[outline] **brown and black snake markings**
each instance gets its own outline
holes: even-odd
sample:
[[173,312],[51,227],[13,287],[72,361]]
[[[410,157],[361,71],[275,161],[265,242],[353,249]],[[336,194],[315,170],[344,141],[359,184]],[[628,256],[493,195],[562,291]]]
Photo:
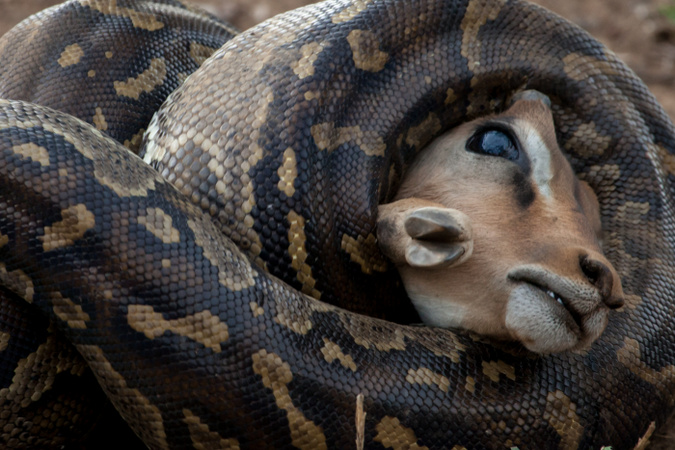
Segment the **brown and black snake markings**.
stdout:
[[[169,97],[146,131],[140,152],[149,166],[109,137],[116,114],[100,96],[87,93],[87,80],[106,75],[102,85],[131,112],[131,99],[150,104],[148,96],[174,76],[177,84],[189,73],[155,52],[173,43],[197,63],[229,37],[230,29],[175,2],[78,1],[62,10],[91,16],[81,34],[55,11],[37,17],[0,42],[0,97],[13,99],[0,102],[0,281],[3,285],[0,333],[0,438],[4,447],[80,446],[104,395],[95,391],[91,372],[125,421],[149,448],[354,448],[357,432],[363,432],[365,448],[600,448],[631,449],[653,421],[662,424],[675,405],[674,229],[675,136],[672,124],[646,88],[616,57],[578,28],[540,8],[515,0],[332,0],[279,16],[233,38]],[[508,351],[451,331],[396,324],[409,317],[394,270],[380,254],[374,237],[377,205],[392,198],[401,177],[418,150],[443,131],[464,121],[503,109],[511,96],[525,89],[537,89],[551,98],[559,142],[577,173],[597,192],[605,231],[604,251],[622,278],[627,305],[612,314],[606,332],[588,351],[539,357]],[[67,114],[19,100],[58,106],[53,98],[84,104],[80,122]],[[126,63],[121,54],[164,32],[150,53]],[[90,45],[104,24],[128,36]],[[363,394],[363,430],[355,423],[358,394]],[[120,140],[133,148],[143,124]],[[70,35],[48,27],[52,19],[67,25]],[[185,41],[172,31],[196,29]]]

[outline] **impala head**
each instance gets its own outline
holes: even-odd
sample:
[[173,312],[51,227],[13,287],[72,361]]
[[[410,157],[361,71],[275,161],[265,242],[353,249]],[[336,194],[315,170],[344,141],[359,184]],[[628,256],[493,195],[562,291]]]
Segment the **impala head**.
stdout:
[[[506,112],[464,124],[434,141],[418,158],[402,183],[397,199],[413,198],[461,211],[470,221],[473,249],[459,265],[417,264],[414,258],[398,267],[407,290],[424,322],[437,326],[467,329],[493,338],[520,341],[533,352],[546,353],[585,348],[601,335],[607,323],[609,310],[623,305],[623,293],[620,280],[615,270],[603,254],[599,242],[601,228],[598,202],[588,184],[578,180],[558,146],[548,98],[535,91],[525,91]],[[424,245],[435,245],[433,240],[443,241],[442,233],[426,233]]]

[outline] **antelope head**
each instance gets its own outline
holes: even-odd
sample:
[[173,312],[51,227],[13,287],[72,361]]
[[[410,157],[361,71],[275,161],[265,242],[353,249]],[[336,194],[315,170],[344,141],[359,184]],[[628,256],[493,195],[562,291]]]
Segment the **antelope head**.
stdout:
[[419,155],[406,175],[393,203],[379,206],[378,239],[381,250],[396,264],[408,294],[424,322],[434,326],[464,329],[495,339],[518,341],[531,351],[543,354],[585,348],[601,335],[608,321],[609,310],[623,305],[623,291],[617,272],[603,254],[600,246],[601,228],[598,202],[594,193],[585,182],[578,180],[558,146],[548,98],[535,91],[524,91],[504,113],[465,123],[435,140]]

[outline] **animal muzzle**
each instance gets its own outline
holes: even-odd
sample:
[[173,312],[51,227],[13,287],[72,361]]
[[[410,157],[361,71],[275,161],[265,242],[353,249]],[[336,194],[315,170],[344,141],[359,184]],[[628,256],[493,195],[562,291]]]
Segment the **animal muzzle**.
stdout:
[[608,261],[600,254],[594,252],[589,254],[581,254],[579,260],[579,265],[583,274],[590,283],[597,288],[604,304],[611,309],[615,309],[624,305],[624,297],[620,279],[616,271]]
[[532,263],[515,267],[509,274],[509,278],[513,281],[523,281],[534,285],[547,292],[551,292],[557,297],[566,299],[569,304],[579,303],[584,305],[576,308],[582,312],[604,306],[610,309],[620,308],[624,302],[624,295],[620,279],[615,269],[602,253],[585,245],[580,246],[552,247],[544,249]]
[[621,282],[616,271],[601,253],[584,248],[567,248],[546,252],[546,258],[535,263],[518,266],[509,272],[508,279],[515,283],[506,308],[506,326],[516,339],[524,343],[527,348],[538,353],[548,353],[585,348],[600,336],[608,321],[609,310],[623,306],[623,294]]

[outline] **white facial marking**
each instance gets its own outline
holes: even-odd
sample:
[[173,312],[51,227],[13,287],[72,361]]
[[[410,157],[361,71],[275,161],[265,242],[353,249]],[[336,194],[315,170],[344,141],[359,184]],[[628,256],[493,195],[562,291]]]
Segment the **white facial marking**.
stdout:
[[434,326],[449,328],[460,328],[464,317],[466,313],[466,307],[453,303],[449,298],[436,298],[431,296],[421,295],[417,295],[409,293],[411,299],[417,311],[424,323]]
[[532,177],[540,192],[546,199],[553,199],[553,192],[550,183],[553,177],[551,155],[551,151],[546,145],[538,132],[528,123],[519,122],[519,126],[524,132],[524,149],[528,155],[531,162],[532,172]]
[[[578,338],[574,331],[570,329],[563,316],[550,302],[542,301],[540,288],[524,283],[514,288],[511,293],[507,304],[505,322],[506,328],[531,351],[544,354],[553,353],[566,350],[578,343]],[[547,295],[551,296],[547,291]]]

